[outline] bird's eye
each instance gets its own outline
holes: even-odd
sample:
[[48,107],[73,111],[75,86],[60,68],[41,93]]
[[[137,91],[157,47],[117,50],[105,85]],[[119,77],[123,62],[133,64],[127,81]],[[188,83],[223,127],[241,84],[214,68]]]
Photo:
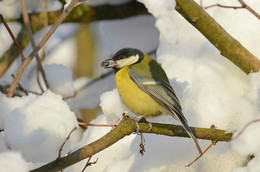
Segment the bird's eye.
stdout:
[[118,60],[125,59],[125,56],[121,55],[117,58],[120,59]]

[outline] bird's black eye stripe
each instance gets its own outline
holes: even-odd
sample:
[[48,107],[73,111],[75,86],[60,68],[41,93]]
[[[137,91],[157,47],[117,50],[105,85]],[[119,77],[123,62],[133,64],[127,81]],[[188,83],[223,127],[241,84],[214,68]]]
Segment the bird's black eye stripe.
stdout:
[[119,60],[127,58],[123,55],[121,55],[119,56],[118,57]]

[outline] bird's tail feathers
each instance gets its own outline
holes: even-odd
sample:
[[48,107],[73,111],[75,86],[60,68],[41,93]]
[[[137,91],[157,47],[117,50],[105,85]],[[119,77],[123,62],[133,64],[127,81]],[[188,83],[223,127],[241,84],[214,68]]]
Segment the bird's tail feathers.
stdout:
[[194,142],[200,154],[202,154],[202,151],[200,146],[196,138],[193,134],[190,128],[187,123],[183,118],[182,120],[182,117],[174,112],[172,112],[171,115],[172,115],[180,121],[183,127],[187,133]]

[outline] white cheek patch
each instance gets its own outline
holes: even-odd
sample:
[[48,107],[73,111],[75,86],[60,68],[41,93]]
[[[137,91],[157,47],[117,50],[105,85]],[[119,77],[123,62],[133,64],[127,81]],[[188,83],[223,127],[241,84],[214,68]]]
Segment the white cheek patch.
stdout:
[[121,68],[125,66],[128,66],[135,63],[139,60],[139,55],[137,54],[134,56],[132,56],[125,59],[118,60],[116,61],[117,65],[117,68]]

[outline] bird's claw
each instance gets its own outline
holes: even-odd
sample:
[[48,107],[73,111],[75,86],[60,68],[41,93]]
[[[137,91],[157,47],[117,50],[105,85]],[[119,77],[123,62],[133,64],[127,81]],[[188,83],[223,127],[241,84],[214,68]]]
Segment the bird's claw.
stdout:
[[139,116],[135,118],[134,119],[136,123],[137,129],[137,133],[141,132],[140,131],[139,121],[140,122],[142,122],[148,124],[149,128],[148,132],[149,131],[153,130],[152,129],[152,123],[150,123],[150,122],[146,120],[144,116]]

